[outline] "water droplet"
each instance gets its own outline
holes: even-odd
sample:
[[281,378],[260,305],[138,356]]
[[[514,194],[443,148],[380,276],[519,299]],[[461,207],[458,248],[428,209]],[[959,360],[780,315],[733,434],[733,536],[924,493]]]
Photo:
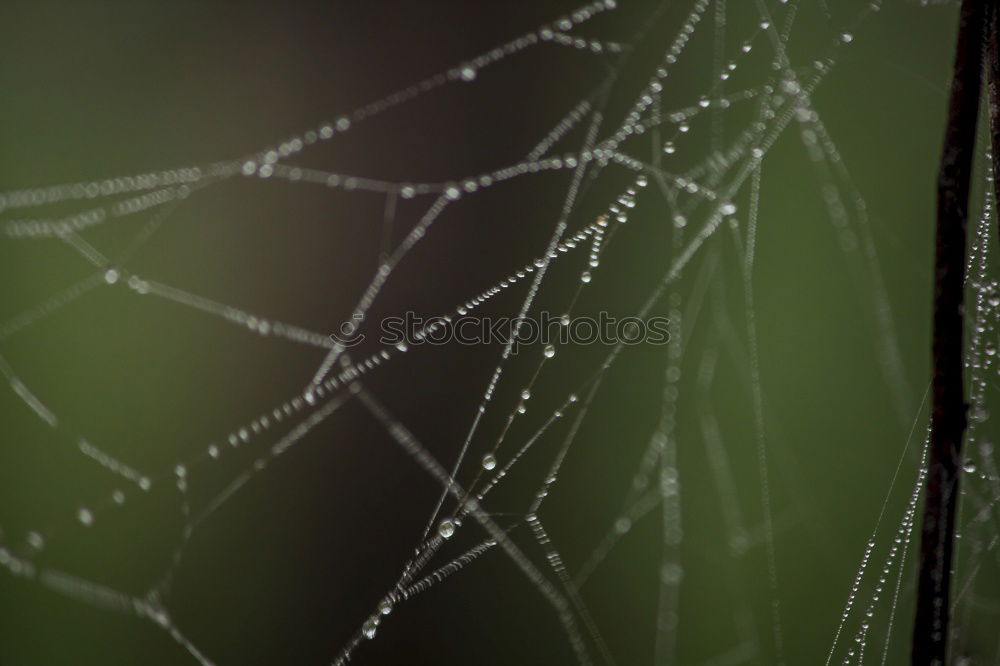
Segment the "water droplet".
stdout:
[[543,354],[545,358],[550,358],[554,357],[556,352],[555,348],[551,343],[544,348]]
[[146,292],[148,288],[143,281],[137,275],[131,275],[127,281],[128,287],[141,294]]
[[663,152],[667,154],[673,154],[676,150],[675,145],[669,141],[664,143]]
[[516,410],[518,414],[524,414],[526,411],[526,406],[523,404],[519,404]]
[[523,400],[527,400],[530,399],[531,395],[530,389],[526,388],[525,388],[521,391],[520,395]]
[[378,618],[374,617],[368,619],[364,624],[362,628],[362,632],[365,638],[370,640],[375,638],[379,622],[378,624]]
[[581,275],[580,280],[585,283],[589,283],[591,281],[592,277],[590,272],[588,271],[584,271]]
[[978,470],[975,462],[971,460],[966,460],[963,466],[964,471],[968,473],[974,473]]
[[104,274],[104,278],[105,282],[109,285],[115,284],[118,280],[120,276],[119,271],[112,267],[106,270]]
[[476,79],[477,73],[476,69],[470,65],[466,65],[461,68],[460,73],[461,79],[466,82],[470,82]]
[[681,581],[683,574],[683,568],[677,563],[670,563],[663,566],[660,573],[660,579],[665,584],[676,584]]
[[93,514],[91,510],[85,507],[81,507],[77,513],[77,517],[80,523],[86,526],[90,526],[94,523],[94,518]]
[[43,536],[38,532],[33,531],[28,535],[27,539],[30,546],[36,550],[42,550],[45,544]]
[[388,615],[392,612],[393,608],[393,602],[389,599],[385,599],[380,602],[378,610],[381,615]]
[[112,498],[115,503],[119,505],[125,504],[126,497],[124,492],[120,489],[116,489],[112,494]]
[[400,342],[396,344],[396,349],[401,352],[405,352],[408,350],[408,346],[403,342]]
[[840,38],[843,43],[851,43],[853,40],[853,36],[850,32],[846,32],[841,33]]
[[734,214],[737,210],[735,205],[730,202],[723,204],[720,208],[720,212],[725,216],[729,216]]
[[483,470],[490,471],[496,468],[497,462],[496,458],[492,453],[488,453],[483,456],[482,463]]
[[449,539],[454,535],[456,528],[454,521],[450,518],[446,518],[439,523],[438,532],[441,537],[445,539]]

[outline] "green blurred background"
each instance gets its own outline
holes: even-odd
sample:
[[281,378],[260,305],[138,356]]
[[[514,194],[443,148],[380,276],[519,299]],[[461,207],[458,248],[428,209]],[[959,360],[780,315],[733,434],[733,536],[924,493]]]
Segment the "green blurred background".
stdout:
[[[934,182],[957,6],[892,0],[855,28],[862,2],[802,3],[788,46],[792,64],[804,73],[846,29],[853,35],[813,100],[864,203],[894,319],[906,383],[895,404],[879,365],[885,339],[873,316],[878,303],[864,249],[846,246],[821,196],[830,179],[813,166],[795,122],[763,160],[754,290],[785,662],[804,665],[824,662],[861,556],[900,460],[875,558],[880,562],[916,472],[928,362]],[[198,2],[6,2],[0,10],[0,185],[4,190],[101,178],[242,157],[471,57],[576,8],[572,2],[457,2],[197,3]],[[216,317],[129,290],[122,282],[93,290],[0,341],[0,353],[20,379],[60,418],[50,429],[12,390],[1,391],[0,518],[4,546],[37,562],[142,596],[168,568],[185,525],[170,469],[300,390],[323,356],[316,349],[251,332]],[[439,489],[356,402],[351,402],[236,493],[193,533],[164,604],[188,639],[217,664],[328,664],[376,606],[413,550]],[[740,258],[733,232],[724,225],[691,261],[680,281],[685,345],[676,430],[684,533],[675,664],[775,663]],[[121,269],[257,314],[329,333],[345,320],[378,264],[385,196],[239,176],[191,194],[129,258]],[[399,182],[459,179],[517,161],[615,66],[617,57],[543,44],[480,71],[474,83],[444,86],[290,159],[289,163]],[[362,664],[560,664],[575,662],[553,610],[497,548],[391,614],[353,659]],[[564,169],[499,184],[451,207],[401,265],[377,300],[371,316],[443,313],[539,254],[547,243],[571,176]],[[630,347],[607,375],[540,517],[571,572],[577,572],[620,515],[633,475],[660,414],[665,348]],[[0,570],[0,665],[195,663],[167,633],[150,622],[80,603]],[[499,354],[499,346],[416,349],[375,371],[365,383],[446,466],[454,461]],[[634,524],[580,591],[618,664],[653,661],[661,539],[656,508]],[[626,316],[639,309],[674,257],[672,212],[651,186],[607,250],[576,311]],[[621,0],[621,7],[579,27],[580,35],[635,44],[610,95],[602,137],[617,125],[694,3]],[[0,322],[8,322],[96,272],[66,242],[0,239]],[[728,62],[760,21],[752,2],[729,0],[724,31],[715,25],[713,4],[666,83],[663,110],[692,107],[713,82],[720,43]],[[509,455],[595,366],[605,349],[562,349],[546,368],[502,449]],[[752,120],[754,105],[699,114],[662,166],[677,173],[706,161],[717,127],[726,146]],[[216,461],[189,466],[189,496],[196,512],[283,433],[287,423]],[[976,658],[995,654],[996,576],[982,576],[970,594],[955,648]],[[562,422],[486,506],[499,517],[525,510],[566,430]],[[474,464],[498,433],[540,356],[526,349],[511,364],[470,456]],[[624,170],[612,165],[586,188],[569,228],[586,225],[628,181]],[[555,264],[536,309],[564,311],[586,259],[581,252]],[[78,453],[79,436],[154,478],[152,492],[141,493]],[[110,258],[124,251],[152,213],[101,224],[82,235]],[[760,37],[725,89],[757,88],[770,76],[771,47]],[[888,663],[906,663],[912,604],[909,560]],[[432,199],[399,202],[392,238],[398,244]],[[446,550],[441,565],[485,536],[470,524]],[[513,289],[490,302],[487,313],[511,313],[525,292]],[[728,456],[733,496],[719,486],[713,444]],[[510,535],[542,567],[545,558],[523,525]],[[625,151],[652,160],[649,135],[628,140]],[[888,612],[883,604],[871,640],[880,652]],[[745,233],[748,187],[741,188],[735,221]],[[34,553],[25,540],[32,529],[45,533],[45,549]],[[575,151],[584,138],[578,129],[555,152]],[[79,507],[95,508],[93,527],[75,519]],[[128,490],[124,506],[107,506],[111,491]],[[4,221],[37,215],[30,209],[3,213]],[[705,221],[705,206],[692,213],[690,230]],[[713,368],[711,387],[697,384]],[[992,534],[969,531],[980,544]],[[746,531],[733,530],[734,510]]]

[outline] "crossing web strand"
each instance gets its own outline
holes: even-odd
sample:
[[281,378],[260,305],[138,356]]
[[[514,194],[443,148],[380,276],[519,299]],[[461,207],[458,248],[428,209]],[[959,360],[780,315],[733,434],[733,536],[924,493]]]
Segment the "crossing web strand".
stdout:
[[[923,399],[930,231],[928,174],[933,174],[946,68],[923,51],[944,54],[955,3],[598,0],[575,6],[472,8],[467,3],[385,8],[390,17],[311,9],[295,20],[317,80],[254,81],[255,96],[317,97],[308,122],[270,118],[259,102],[264,134],[215,126],[210,137],[238,136],[238,150],[218,150],[211,140],[183,160],[172,149],[175,127],[147,127],[172,158],[105,173],[116,143],[108,139],[79,176],[27,183],[15,166],[0,193],[0,242],[9,294],[0,307],[0,367],[5,447],[0,462],[0,663],[247,663],[888,664],[905,662],[914,600],[914,531],[926,470],[928,409]],[[997,217],[989,155],[983,151],[967,280],[970,422],[958,523],[952,644],[954,663],[1000,663],[995,627],[1000,608],[1000,481],[990,409],[998,383]],[[378,26],[361,57],[326,60],[311,41],[355,44]],[[936,45],[915,51],[914,24]]]

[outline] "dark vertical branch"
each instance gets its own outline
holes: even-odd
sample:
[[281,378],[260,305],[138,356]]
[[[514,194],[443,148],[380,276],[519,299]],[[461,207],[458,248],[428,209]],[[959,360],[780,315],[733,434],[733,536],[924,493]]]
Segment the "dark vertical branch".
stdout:
[[938,179],[937,223],[932,352],[933,402],[929,465],[925,493],[917,605],[912,648],[912,665],[927,666],[945,664],[948,634],[951,566],[962,441],[966,423],[963,369],[963,314],[968,205],[980,93],[985,0],[962,0],[947,125]]
[[1000,0],[987,0],[987,10],[985,64],[988,93],[989,128],[994,178],[994,207],[1000,206],[1000,35],[998,31],[1000,27]]

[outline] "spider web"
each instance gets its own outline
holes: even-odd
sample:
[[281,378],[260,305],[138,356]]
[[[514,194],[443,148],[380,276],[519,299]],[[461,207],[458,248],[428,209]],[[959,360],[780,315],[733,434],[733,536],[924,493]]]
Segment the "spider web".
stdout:
[[[902,289],[882,267],[879,229],[816,99],[866,36],[877,52],[877,26],[897,26],[918,9],[871,3],[730,2],[719,0],[628,6],[601,0],[553,14],[487,50],[465,49],[453,65],[298,132],[227,160],[2,192],[4,252],[43,277],[18,290],[0,326],[0,369],[7,381],[2,564],[9,616],[44,643],[63,633],[101,662],[184,663],[363,662],[544,663],[897,663],[905,658],[912,602],[913,534],[923,476],[926,406],[910,382],[923,347],[894,324]],[[956,572],[954,656],[1000,660],[989,622],[1000,608],[996,591],[998,475],[989,436],[988,397],[995,373],[998,287],[990,272],[994,217],[989,168],[983,165],[980,217],[970,254],[972,415]],[[860,414],[850,386],[823,372],[777,370],[789,340],[776,307],[811,335],[804,315],[761,287],[796,281],[774,272],[782,252],[835,269],[850,291],[860,360],[870,362],[880,404]],[[408,311],[436,319],[420,333],[426,339],[457,317],[614,314],[670,319],[667,345],[380,345],[375,322]],[[797,375],[805,392],[829,382],[827,411],[869,433],[861,443],[818,452],[785,412],[801,411],[813,430],[834,427],[773,386]],[[827,222],[824,249],[795,245],[802,233],[769,224],[768,200]],[[4,632],[10,663],[52,663],[67,656]],[[809,482],[807,457],[834,470],[837,497],[825,514]],[[527,120],[537,77],[560,110],[540,126]],[[366,340],[347,349],[328,335],[358,321]],[[827,570],[838,596],[814,582]],[[836,509],[851,492],[862,510]],[[822,545],[811,550],[799,545],[805,533]]]

